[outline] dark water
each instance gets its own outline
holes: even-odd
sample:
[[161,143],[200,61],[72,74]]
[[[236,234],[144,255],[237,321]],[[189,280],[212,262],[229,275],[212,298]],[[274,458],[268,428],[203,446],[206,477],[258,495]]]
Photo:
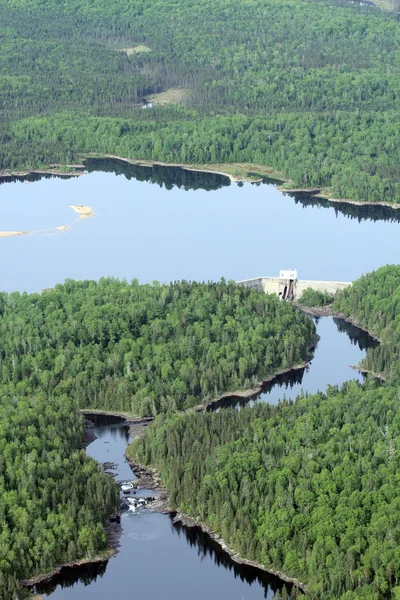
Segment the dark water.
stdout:
[[[31,178],[30,186],[22,181],[7,182],[0,186],[0,231],[31,230],[35,232],[27,236],[0,239],[3,250],[0,254],[1,289],[37,291],[69,278],[84,279],[112,276],[145,282],[184,279],[191,280],[242,279],[263,275],[276,275],[281,268],[297,267],[300,278],[350,281],[384,264],[400,262],[397,232],[400,212],[388,209],[332,204],[302,194],[284,195],[266,182],[262,184],[231,185],[226,177],[165,168],[143,168],[105,161],[87,164],[90,174],[77,179]],[[121,551],[106,564],[63,572],[61,578],[43,591],[54,599],[93,600],[145,597],[149,600],[203,600],[207,598],[222,600],[255,600],[272,597],[280,582],[254,569],[235,565],[208,536],[198,530],[173,525],[170,517],[146,511],[122,514]],[[276,403],[279,398],[293,398],[301,392],[312,392],[360,376],[348,366],[359,363],[370,341],[360,331],[334,319],[319,319],[317,327],[320,338],[310,369],[281,379],[261,393],[260,400]],[[117,463],[116,480],[124,480],[133,476],[123,456],[128,439],[127,429],[119,422],[99,424],[96,428],[97,439],[88,448],[88,454],[101,462]],[[69,207],[72,203],[89,205],[97,215],[93,218],[79,221]],[[70,226],[62,233],[53,229],[61,224]]]
[[[260,401],[276,404],[282,399],[293,400],[298,396],[306,392],[310,394],[320,391],[325,391],[328,385],[340,385],[351,379],[355,379],[361,382],[364,377],[351,367],[359,363],[365,355],[364,351],[369,347],[375,347],[376,343],[368,334],[342,320],[330,317],[315,319],[318,334],[320,338],[312,358],[310,367],[288,374],[281,375],[271,383],[264,386],[263,392],[255,398]],[[248,403],[247,399],[230,398],[221,400],[218,406],[225,407],[238,405],[242,406]]]
[[[400,263],[397,231],[400,212],[385,208],[330,204],[302,194],[284,195],[270,184],[230,184],[226,177],[186,171],[181,169],[137,167],[114,162],[88,163],[88,169],[102,168],[104,172],[92,172],[76,179],[44,178],[29,184],[19,181],[0,185],[0,231],[37,231],[25,237],[0,238],[2,249],[0,256],[1,288],[6,291],[22,290],[39,291],[67,279],[97,279],[103,276],[113,276],[127,279],[138,278],[140,282],[186,280],[217,280],[221,277],[237,280],[264,275],[278,275],[280,268],[297,268],[300,279],[320,279],[350,281],[387,263]],[[91,206],[96,215],[93,219],[79,220],[69,207],[72,203]],[[52,229],[63,225],[70,226],[64,233]]]
[[[276,578],[268,576],[259,570],[235,564],[220,547],[198,528],[188,528],[181,525],[173,525],[172,516],[157,514],[145,510],[134,514],[128,512],[122,513],[121,523],[123,529],[119,553],[105,565],[67,569],[50,585],[37,587],[37,591],[55,599],[91,600],[119,598],[146,598],[150,600],[177,600],[215,598],[222,600],[257,600],[263,598],[272,598],[274,591],[282,585]],[[132,479],[132,473],[123,455],[129,439],[127,429],[122,423],[98,426],[94,429],[97,439],[87,447],[87,453],[100,462],[112,462],[118,465],[114,471],[117,481]]]

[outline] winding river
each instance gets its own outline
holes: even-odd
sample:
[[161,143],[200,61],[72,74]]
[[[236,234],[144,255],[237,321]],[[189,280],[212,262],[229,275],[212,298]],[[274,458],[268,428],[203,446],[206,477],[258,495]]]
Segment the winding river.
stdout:
[[[333,204],[302,194],[284,195],[268,182],[261,184],[232,184],[223,176],[189,172],[181,169],[136,167],[116,161],[92,161],[87,164],[88,175],[69,179],[29,177],[30,185],[24,180],[6,180],[0,187],[1,231],[29,231],[26,235],[0,238],[4,250],[0,254],[3,291],[36,291],[53,286],[66,278],[85,279],[113,276],[145,282],[178,280],[242,279],[263,275],[276,275],[280,268],[297,267],[301,279],[351,280],[384,264],[399,262],[397,229],[400,213],[386,208]],[[112,597],[145,597],[149,599],[202,600],[209,598],[232,600],[271,598],[281,582],[255,569],[235,564],[214,541],[197,529],[174,525],[171,517],[144,510],[135,514],[123,512],[119,553],[106,564],[64,571],[57,581],[36,590],[56,600],[107,600]],[[363,332],[337,319],[323,318],[316,321],[320,339],[310,367],[293,375],[283,376],[263,390],[257,401],[275,402],[283,398],[294,398],[301,392],[311,393],[361,376],[349,366],[357,364],[373,341]],[[86,450],[97,461],[115,463],[114,473],[117,481],[133,477],[124,455],[128,438],[127,428],[117,420],[96,423],[96,439]],[[69,205],[89,205],[96,216],[79,220]],[[237,404],[239,400],[234,399],[222,405]]]

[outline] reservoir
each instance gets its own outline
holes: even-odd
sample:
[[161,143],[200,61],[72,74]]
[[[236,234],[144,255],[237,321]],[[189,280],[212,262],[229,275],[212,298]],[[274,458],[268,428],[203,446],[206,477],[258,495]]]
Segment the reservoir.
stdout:
[[[29,184],[22,181],[0,185],[0,231],[34,231],[26,236],[0,238],[2,249],[0,255],[1,289],[5,291],[40,291],[67,279],[97,279],[109,276],[130,279],[137,278],[140,283],[180,280],[218,280],[222,277],[237,280],[260,276],[277,276],[281,268],[297,268],[299,279],[350,281],[385,264],[399,262],[398,227],[400,212],[380,207],[360,207],[322,202],[303,194],[294,197],[282,194],[272,184],[230,184],[228,177],[161,167],[155,168],[139,167],[108,161],[91,161],[86,167],[103,169],[73,179],[44,178]],[[68,206],[81,204],[92,207],[95,217],[80,220]],[[53,228],[69,226],[64,232]]]
[[[281,268],[297,268],[300,279],[352,280],[387,263],[399,263],[398,232],[400,213],[386,208],[331,204],[303,194],[284,195],[268,182],[257,184],[231,184],[226,177],[185,171],[181,169],[136,167],[113,161],[91,161],[87,166],[89,174],[76,178],[31,178],[32,182],[8,181],[0,185],[1,231],[30,231],[27,235],[0,238],[1,290],[38,292],[66,279],[96,279],[107,276],[139,280],[142,284],[151,281],[241,279],[265,275],[277,275]],[[144,509],[135,514],[123,512],[119,553],[105,565],[64,571],[59,579],[37,590],[53,600],[107,600],[111,597],[184,600],[190,599],[246,600],[271,599],[281,582],[253,568],[237,565],[206,535],[196,529],[173,525],[171,516],[156,514]],[[293,399],[300,393],[312,393],[360,376],[349,367],[358,363],[372,341],[367,335],[337,319],[322,318],[316,323],[320,339],[309,369],[279,379],[261,393],[258,400],[275,403],[284,397]],[[123,455],[128,441],[128,432],[122,423],[106,421],[95,426],[97,438],[86,450],[97,461],[115,463],[114,473],[117,481],[133,478]],[[69,205],[88,205],[96,216],[80,220]]]

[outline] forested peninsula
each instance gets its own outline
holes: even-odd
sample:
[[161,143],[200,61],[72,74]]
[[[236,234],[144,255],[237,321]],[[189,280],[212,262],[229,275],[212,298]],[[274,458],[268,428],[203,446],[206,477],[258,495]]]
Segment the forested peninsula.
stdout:
[[[10,171],[77,162],[81,153],[95,152],[130,158],[189,164],[252,163],[281,172],[290,186],[319,189],[327,197],[376,202],[400,203],[399,139],[400,65],[399,56],[400,30],[396,15],[376,8],[337,0],[206,0],[200,3],[193,0],[135,0],[127,3],[121,0],[0,0],[0,171]],[[149,96],[154,106],[142,110]]]
[[107,548],[104,526],[108,516],[119,509],[119,490],[110,477],[83,451],[84,423],[79,408],[126,411],[134,415],[152,415],[184,409],[202,403],[228,390],[246,389],[275,372],[305,362],[316,339],[314,323],[290,305],[275,297],[222,281],[218,283],[175,282],[168,285],[140,285],[136,280],[129,282],[103,278],[100,282],[70,280],[40,294],[0,293],[0,514],[3,526],[0,532],[0,600],[11,600],[19,589],[19,580],[48,571],[62,563],[84,558],[94,558]]
[[382,600],[400,597],[400,537],[398,523],[400,488],[398,475],[400,466],[400,421],[398,407],[398,338],[400,266],[389,266],[363,277],[338,295],[334,305],[382,337],[381,347],[367,352],[366,365],[385,371],[388,381],[381,386],[371,378],[362,385],[354,382],[328,387],[327,392],[298,398],[295,402],[282,401],[279,405],[257,404],[253,408],[231,409],[199,415],[195,413],[160,415],[140,439],[135,440],[129,451],[136,461],[157,468],[169,492],[171,506],[208,525],[242,556],[306,583],[308,599],[353,600],[357,599]]

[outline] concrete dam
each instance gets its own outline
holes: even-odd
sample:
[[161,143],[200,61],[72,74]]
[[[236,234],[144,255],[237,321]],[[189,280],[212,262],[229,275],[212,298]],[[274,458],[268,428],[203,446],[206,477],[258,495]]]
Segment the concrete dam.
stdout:
[[280,270],[279,277],[260,277],[238,281],[236,285],[241,285],[261,290],[268,294],[275,294],[285,300],[298,300],[304,291],[308,288],[334,295],[339,291],[347,287],[352,285],[352,282],[325,281],[305,280],[298,280],[297,275],[297,270],[289,270]]

